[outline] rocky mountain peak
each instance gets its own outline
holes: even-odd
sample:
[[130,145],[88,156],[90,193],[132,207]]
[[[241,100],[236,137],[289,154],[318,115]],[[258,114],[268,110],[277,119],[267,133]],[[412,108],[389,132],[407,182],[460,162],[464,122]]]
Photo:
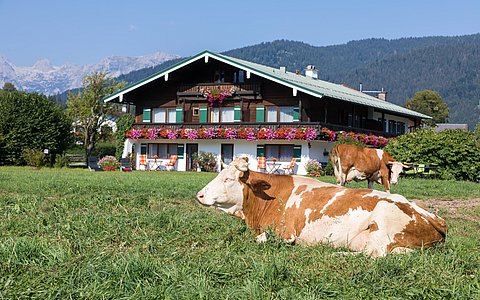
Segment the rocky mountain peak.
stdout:
[[123,56],[110,56],[103,59],[98,64],[85,65],[65,64],[61,66],[53,66],[48,59],[39,59],[33,66],[23,67],[16,66],[8,61],[7,57],[0,55],[0,87],[6,82],[11,82],[20,90],[33,91],[48,94],[60,93],[67,90],[80,87],[85,75],[95,71],[101,71],[106,72],[115,77],[127,73],[144,68],[151,67],[172,59],[178,58],[180,56],[159,52],[156,53],[133,57]]

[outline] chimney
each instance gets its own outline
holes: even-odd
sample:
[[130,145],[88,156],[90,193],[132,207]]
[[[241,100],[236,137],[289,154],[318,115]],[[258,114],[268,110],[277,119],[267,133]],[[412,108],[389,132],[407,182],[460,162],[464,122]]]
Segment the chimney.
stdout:
[[305,76],[310,78],[317,79],[318,79],[318,72],[315,67],[314,65],[308,65],[305,69]]
[[282,67],[279,68],[279,69],[281,73],[286,73],[286,67],[284,66]]
[[377,98],[380,100],[386,101],[387,99],[387,92],[382,90],[382,91],[378,93]]

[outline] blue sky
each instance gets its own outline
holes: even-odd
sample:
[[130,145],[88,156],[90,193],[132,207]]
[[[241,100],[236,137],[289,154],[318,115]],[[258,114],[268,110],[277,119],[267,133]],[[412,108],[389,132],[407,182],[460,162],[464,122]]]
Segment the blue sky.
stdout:
[[446,35],[462,35],[480,32],[480,1],[476,0],[411,0],[395,1],[381,0],[345,1],[341,0],[331,1],[285,1],[279,0],[205,1],[123,1],[83,0],[79,1],[57,0],[0,0],[0,53],[19,66],[27,66],[42,58],[48,58],[55,66],[67,63],[81,64],[94,63],[109,55],[135,56],[159,51],[186,56],[192,55],[206,49],[218,52],[278,39],[286,39],[300,41],[317,46],[340,44],[353,40],[369,38],[394,38]]

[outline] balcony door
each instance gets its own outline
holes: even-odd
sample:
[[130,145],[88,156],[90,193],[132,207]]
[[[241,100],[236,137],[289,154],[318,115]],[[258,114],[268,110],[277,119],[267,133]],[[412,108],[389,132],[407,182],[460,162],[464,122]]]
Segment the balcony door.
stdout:
[[234,145],[232,144],[221,144],[221,158],[224,163],[228,165],[229,164],[232,162],[234,154]]
[[193,166],[193,155],[194,153],[198,153],[198,144],[186,144],[186,170],[189,171],[196,171]]

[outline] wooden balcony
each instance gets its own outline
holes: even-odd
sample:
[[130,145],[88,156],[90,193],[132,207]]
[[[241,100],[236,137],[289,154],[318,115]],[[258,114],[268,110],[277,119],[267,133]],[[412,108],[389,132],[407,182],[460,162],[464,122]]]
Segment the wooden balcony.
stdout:
[[264,122],[260,123],[248,123],[242,122],[244,123],[137,123],[133,125],[135,129],[151,128],[153,127],[157,128],[161,127],[170,128],[174,130],[183,129],[193,129],[197,130],[201,128],[217,127],[218,128],[266,128],[277,129],[283,127],[295,128],[304,127],[315,128],[319,132],[325,127],[334,131],[341,131],[368,134],[373,134],[378,136],[389,137],[396,136],[392,134],[382,131],[371,130],[363,128],[358,128],[334,124],[318,122],[303,122],[273,123]]
[[211,91],[216,89],[222,92],[233,92],[234,96],[255,96],[260,94],[260,83],[198,83],[200,84],[180,85],[177,88],[177,96],[182,97],[193,97],[202,96],[207,91]]

